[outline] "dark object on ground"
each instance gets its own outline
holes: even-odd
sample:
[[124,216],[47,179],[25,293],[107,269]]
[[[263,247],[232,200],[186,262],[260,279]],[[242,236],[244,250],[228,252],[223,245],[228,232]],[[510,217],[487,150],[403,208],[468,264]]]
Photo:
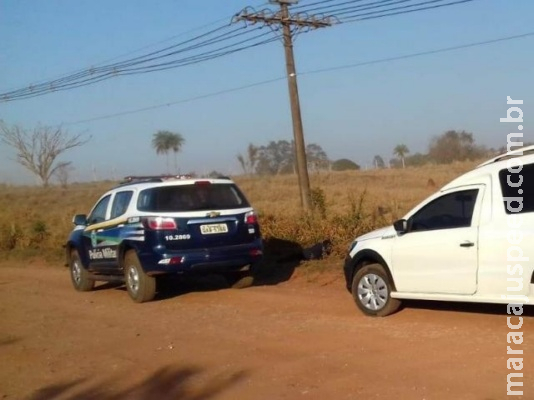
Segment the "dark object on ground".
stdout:
[[328,239],[311,246],[303,249],[302,254],[302,258],[305,260],[321,259],[331,254],[332,250],[332,241]]
[[299,244],[295,242],[287,240],[275,238],[268,238],[265,242],[265,252],[267,259],[280,263],[295,261],[299,262],[303,260],[321,259],[328,255],[332,252],[332,242],[328,239],[308,247],[304,248]]

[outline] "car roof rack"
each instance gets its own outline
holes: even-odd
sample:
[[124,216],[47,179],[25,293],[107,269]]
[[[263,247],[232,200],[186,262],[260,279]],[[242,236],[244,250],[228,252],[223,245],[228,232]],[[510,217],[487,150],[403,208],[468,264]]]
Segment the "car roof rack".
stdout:
[[140,183],[149,182],[162,182],[167,180],[176,179],[191,179],[194,177],[191,175],[156,175],[152,176],[126,176],[120,183],[121,186],[124,185]]

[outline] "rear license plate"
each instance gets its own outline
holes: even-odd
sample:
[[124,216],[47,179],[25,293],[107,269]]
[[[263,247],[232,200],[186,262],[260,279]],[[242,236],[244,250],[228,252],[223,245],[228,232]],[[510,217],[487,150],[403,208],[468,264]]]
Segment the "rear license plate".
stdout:
[[222,223],[223,224],[217,224],[201,225],[200,227],[201,233],[205,235],[209,234],[228,233],[228,228],[226,224]]

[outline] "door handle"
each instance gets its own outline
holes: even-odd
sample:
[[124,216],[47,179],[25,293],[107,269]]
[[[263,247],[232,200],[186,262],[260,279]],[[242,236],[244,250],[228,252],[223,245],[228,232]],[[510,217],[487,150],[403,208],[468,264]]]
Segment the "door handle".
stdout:
[[476,244],[475,243],[467,241],[462,243],[461,242],[460,247],[472,247]]

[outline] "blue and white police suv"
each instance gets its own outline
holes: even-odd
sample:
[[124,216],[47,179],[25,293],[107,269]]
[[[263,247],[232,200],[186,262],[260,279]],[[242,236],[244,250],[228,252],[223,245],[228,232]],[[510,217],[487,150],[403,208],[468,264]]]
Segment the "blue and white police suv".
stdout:
[[185,176],[144,176],[126,178],[123,183],[104,194],[96,203],[88,215],[80,214],[73,218],[74,227],[66,244],[66,256],[74,288],[79,291],[89,291],[93,289],[96,281],[124,281],[131,299],[139,303],[152,300],[156,293],[156,277],[193,272],[205,273],[238,271],[246,269],[251,273],[263,257],[263,245],[257,215],[243,194],[234,182],[228,178],[212,179],[195,179]]

